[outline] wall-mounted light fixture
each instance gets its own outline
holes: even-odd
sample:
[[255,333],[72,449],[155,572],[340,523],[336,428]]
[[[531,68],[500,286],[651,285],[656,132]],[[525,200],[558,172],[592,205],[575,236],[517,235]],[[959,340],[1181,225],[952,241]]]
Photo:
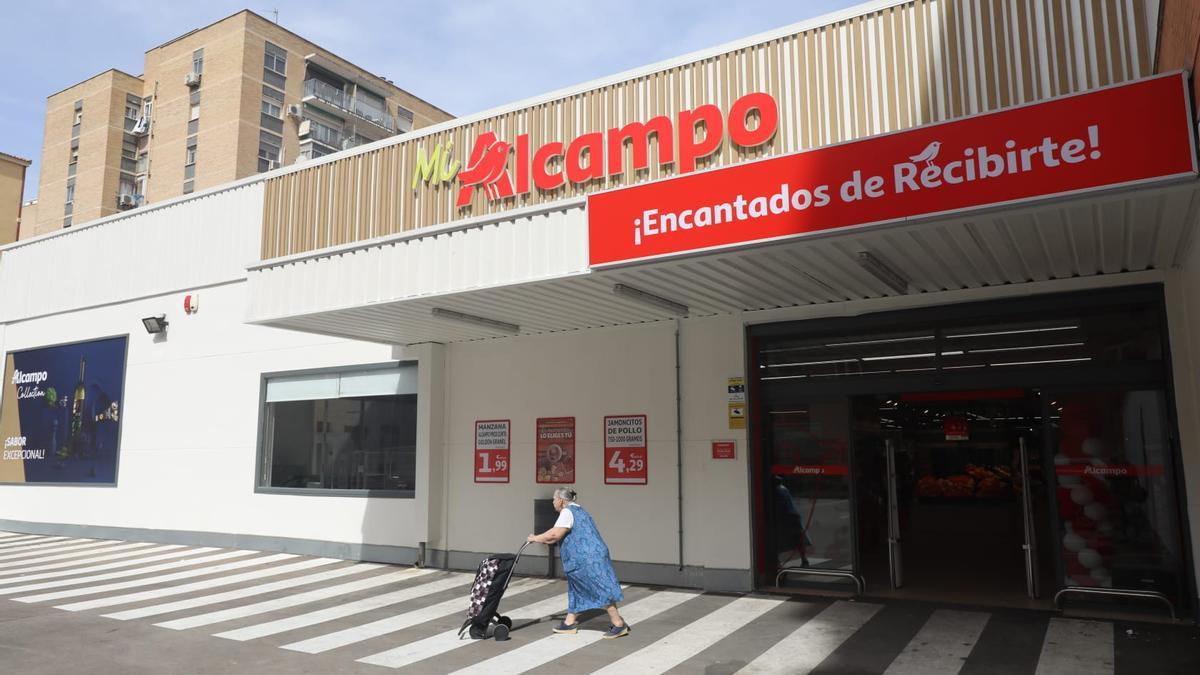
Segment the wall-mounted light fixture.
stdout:
[[142,319],[143,324],[147,332],[151,334],[165,333],[169,322],[165,319],[165,315],[160,314],[160,315],[148,317]]
[[859,251],[858,256],[858,262],[866,271],[896,292],[902,294],[907,293],[909,281],[878,257],[867,251]]
[[665,298],[622,283],[616,283],[612,289],[614,294],[621,297],[664,309],[674,314],[686,316],[689,312],[689,307],[684,304]]
[[519,333],[520,329],[519,325],[479,316],[464,313],[444,308],[436,307],[431,309],[431,314],[436,317],[485,327],[499,332],[515,334]]

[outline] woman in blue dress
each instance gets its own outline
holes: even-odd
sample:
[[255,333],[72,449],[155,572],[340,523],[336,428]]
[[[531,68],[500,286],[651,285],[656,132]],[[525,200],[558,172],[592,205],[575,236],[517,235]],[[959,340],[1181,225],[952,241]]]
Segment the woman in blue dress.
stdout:
[[560,555],[568,583],[568,612],[564,621],[553,630],[560,634],[574,634],[578,632],[578,614],[587,610],[605,608],[611,621],[611,626],[603,637],[609,639],[629,635],[629,628],[619,613],[617,603],[623,600],[623,595],[609,556],[609,552],[590,514],[575,502],[576,494],[573,489],[563,487],[555,490],[553,504],[559,516],[554,526],[542,534],[530,534],[526,541],[550,545],[561,543]]

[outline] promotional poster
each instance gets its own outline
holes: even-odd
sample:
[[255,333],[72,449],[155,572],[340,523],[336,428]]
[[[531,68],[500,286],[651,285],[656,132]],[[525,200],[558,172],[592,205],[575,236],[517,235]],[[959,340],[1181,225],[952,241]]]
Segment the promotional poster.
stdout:
[[59,483],[116,484],[127,338],[118,337],[7,353],[5,361],[3,392],[0,402],[0,435],[3,439],[3,453],[0,457],[0,483]]
[[537,418],[536,453],[537,458],[536,471],[537,483],[575,483],[575,417],[562,417],[560,418]]

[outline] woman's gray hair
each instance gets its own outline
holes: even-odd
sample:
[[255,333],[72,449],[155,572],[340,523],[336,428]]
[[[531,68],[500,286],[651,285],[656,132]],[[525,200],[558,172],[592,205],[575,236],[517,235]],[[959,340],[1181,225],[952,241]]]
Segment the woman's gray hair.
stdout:
[[571,488],[565,487],[559,487],[554,492],[554,498],[562,499],[568,502],[574,502],[577,495],[576,491]]

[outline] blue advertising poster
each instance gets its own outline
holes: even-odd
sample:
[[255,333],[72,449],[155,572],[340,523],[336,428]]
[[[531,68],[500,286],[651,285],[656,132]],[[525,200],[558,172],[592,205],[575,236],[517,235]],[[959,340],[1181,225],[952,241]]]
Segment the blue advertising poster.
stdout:
[[0,436],[3,440],[3,453],[0,457],[0,483],[82,484],[115,484],[117,480],[120,428],[126,359],[127,337],[112,338],[13,352],[6,355],[2,396],[0,400]]

